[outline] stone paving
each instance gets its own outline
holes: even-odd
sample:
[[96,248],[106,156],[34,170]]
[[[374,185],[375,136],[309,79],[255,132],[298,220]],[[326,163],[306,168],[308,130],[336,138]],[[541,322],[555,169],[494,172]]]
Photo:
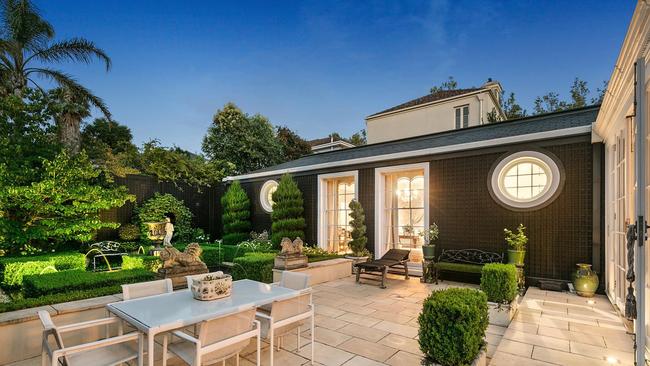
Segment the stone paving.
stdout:
[[[419,365],[422,357],[417,340],[418,327],[417,320],[422,301],[432,290],[450,287],[478,287],[474,285],[444,281],[438,285],[422,284],[417,277],[406,281],[402,277],[389,275],[388,288],[382,290],[372,283],[357,285],[351,277],[314,286],[313,298],[316,310],[315,325],[315,365],[340,366]],[[632,362],[632,343],[614,310],[606,297],[596,297],[594,305],[587,303],[587,299],[568,294],[542,291],[531,287],[523,299],[517,316],[508,328],[489,325],[486,336],[488,359],[491,365],[607,365],[607,357],[616,364],[626,365]],[[301,333],[301,348],[297,349],[296,335],[285,337],[280,350],[274,352],[275,366],[309,365],[310,343],[309,329]],[[240,359],[240,366],[255,365],[254,346],[249,348]],[[262,365],[268,365],[269,345],[263,342]],[[40,357],[18,363],[13,366],[40,365]],[[171,359],[168,365],[173,366],[182,364],[177,360]],[[233,358],[225,365],[236,365]]]
[[537,288],[529,288],[515,317],[506,331],[492,358],[490,365],[496,366],[509,365],[531,365],[536,366],[553,365],[633,365],[633,341],[607,297],[599,296],[589,299],[568,293],[561,293],[541,290]]

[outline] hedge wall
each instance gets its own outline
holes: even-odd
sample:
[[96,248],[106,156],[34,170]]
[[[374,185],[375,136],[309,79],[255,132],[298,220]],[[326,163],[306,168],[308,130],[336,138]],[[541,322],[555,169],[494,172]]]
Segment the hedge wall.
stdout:
[[232,271],[233,280],[245,279],[249,279],[267,283],[271,283],[273,280],[273,273],[272,271],[274,264],[275,253],[247,253],[242,257],[238,257],[234,259],[234,265]]
[[69,291],[95,289],[105,287],[153,280],[156,277],[154,273],[145,269],[132,269],[110,272],[89,272],[77,270],[64,271],[39,275],[33,275],[25,276],[23,283],[23,292],[26,297],[36,297],[60,293],[64,293]]

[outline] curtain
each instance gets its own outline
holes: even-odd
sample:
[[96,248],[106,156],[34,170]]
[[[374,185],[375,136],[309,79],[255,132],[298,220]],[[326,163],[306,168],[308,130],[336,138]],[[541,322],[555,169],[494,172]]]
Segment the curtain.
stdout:
[[336,223],[338,218],[338,200],[337,191],[338,179],[329,179],[327,182],[326,192],[327,200],[326,214],[327,226],[328,251],[338,252],[339,250],[338,236]]

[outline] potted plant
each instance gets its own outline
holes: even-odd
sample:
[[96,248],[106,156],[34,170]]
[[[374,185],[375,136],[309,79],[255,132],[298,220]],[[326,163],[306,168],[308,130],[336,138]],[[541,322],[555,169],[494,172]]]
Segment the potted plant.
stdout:
[[352,200],[349,205],[351,211],[350,215],[351,219],[350,224],[352,230],[350,234],[351,239],[348,243],[348,248],[352,252],[344,257],[352,259],[354,264],[367,261],[371,254],[366,247],[367,241],[365,219],[365,214],[363,208],[359,202],[355,200]]
[[203,301],[210,301],[226,297],[231,295],[232,287],[232,276],[219,271],[214,274],[207,275],[202,277],[192,279],[191,291],[195,299]]
[[505,239],[509,246],[508,253],[508,263],[513,264],[517,266],[524,266],[524,261],[526,246],[528,239],[525,233],[525,228],[521,222],[517,228],[516,233],[506,228],[504,230],[505,235]]
[[506,327],[509,325],[517,310],[517,292],[518,288],[517,279],[517,269],[513,264],[489,263],[483,266],[481,273],[480,289],[487,295],[489,323],[495,325]]
[[438,225],[434,222],[427,231],[420,232],[420,236],[424,237],[424,243],[422,247],[423,255],[424,259],[433,259],[435,256],[435,243],[439,236],[439,229]]

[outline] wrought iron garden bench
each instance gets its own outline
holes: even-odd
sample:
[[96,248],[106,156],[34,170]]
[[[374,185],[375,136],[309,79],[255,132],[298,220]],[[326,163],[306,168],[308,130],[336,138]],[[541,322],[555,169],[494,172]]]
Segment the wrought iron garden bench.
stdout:
[[443,249],[436,263],[435,283],[437,283],[441,271],[450,272],[457,272],[477,275],[480,275],[483,265],[489,263],[502,263],[504,259],[503,253],[489,252],[477,249],[463,249],[457,250],[447,249]]

